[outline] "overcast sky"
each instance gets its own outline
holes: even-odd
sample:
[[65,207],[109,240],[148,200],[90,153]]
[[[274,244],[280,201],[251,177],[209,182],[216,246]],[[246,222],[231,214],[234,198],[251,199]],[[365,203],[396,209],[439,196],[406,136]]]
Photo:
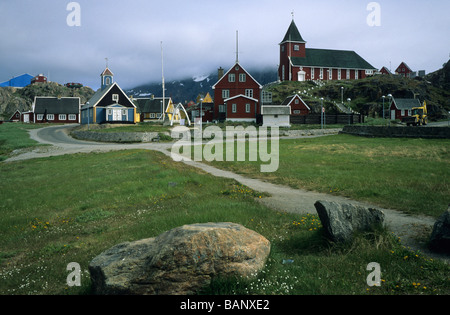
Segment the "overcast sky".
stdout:
[[[66,10],[70,0],[0,0],[0,82],[25,73],[35,75],[42,73],[58,83],[79,82],[96,90],[99,86],[99,76],[105,67],[105,58],[109,59],[109,67],[115,75],[115,79],[123,89],[128,89],[144,83],[161,81],[161,41],[164,49],[164,74],[166,81],[210,73],[220,67],[227,69],[234,64],[236,49],[236,31],[239,31],[239,61],[248,70],[256,68],[277,67],[279,60],[279,43],[283,38],[292,19],[291,11],[298,27],[309,48],[354,50],[376,68],[391,67],[393,72],[403,60],[414,70],[424,70],[428,73],[440,69],[449,58],[450,50],[450,0],[384,0],[376,1],[379,5],[380,19],[370,19],[371,23],[367,21],[369,15],[374,16],[376,10],[368,10],[369,0],[318,0],[314,1],[292,0],[126,0],[78,0],[80,10]],[[73,23],[78,22],[74,17],[79,17],[80,26],[68,26],[67,18]],[[369,26],[378,20],[380,25]]]

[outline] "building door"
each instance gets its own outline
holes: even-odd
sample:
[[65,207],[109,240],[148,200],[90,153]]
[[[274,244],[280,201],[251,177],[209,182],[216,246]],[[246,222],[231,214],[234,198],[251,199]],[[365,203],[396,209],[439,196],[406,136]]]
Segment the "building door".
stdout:
[[298,81],[301,82],[305,81],[306,73],[305,71],[299,71],[298,74]]
[[395,110],[391,110],[391,120],[395,120],[396,118],[396,111]]
[[25,123],[29,123],[29,114],[24,114],[23,118],[23,122]]
[[122,113],[121,109],[113,109],[113,121],[121,121],[122,119]]

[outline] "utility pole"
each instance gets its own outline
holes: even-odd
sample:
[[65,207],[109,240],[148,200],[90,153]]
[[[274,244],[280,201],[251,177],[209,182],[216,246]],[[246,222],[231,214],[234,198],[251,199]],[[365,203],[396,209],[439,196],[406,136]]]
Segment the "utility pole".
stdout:
[[161,40],[161,55],[162,73],[162,89],[163,95],[162,106],[162,110],[160,119],[163,121],[164,121],[164,116],[165,98],[165,87],[164,70],[163,52],[163,43]]

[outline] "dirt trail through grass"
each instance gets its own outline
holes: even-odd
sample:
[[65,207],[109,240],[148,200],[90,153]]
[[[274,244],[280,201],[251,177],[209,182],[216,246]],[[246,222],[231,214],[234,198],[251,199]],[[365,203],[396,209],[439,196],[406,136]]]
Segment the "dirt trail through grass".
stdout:
[[[370,204],[349,199],[344,197],[291,188],[286,186],[278,185],[262,180],[249,178],[199,162],[191,161],[183,161],[186,165],[198,168],[216,177],[230,178],[257,191],[269,194],[271,197],[265,197],[257,200],[273,210],[302,214],[309,213],[316,213],[314,203],[318,200],[323,200],[357,204],[382,210],[385,214],[387,228],[400,238],[402,244],[414,250],[419,250],[424,254],[450,262],[450,257],[438,255],[427,250],[425,242],[431,232],[435,219],[423,216],[412,216],[390,209],[386,209]],[[119,150],[136,149],[155,150],[164,153],[170,158],[172,143],[119,144],[110,144],[75,141],[71,138],[65,144],[62,140],[55,144],[39,137],[39,130],[30,130],[30,137],[39,142],[54,145],[49,147],[45,147],[14,156],[5,162],[9,162],[35,158],[79,153],[104,152]],[[65,136],[69,139],[67,129],[63,129]]]

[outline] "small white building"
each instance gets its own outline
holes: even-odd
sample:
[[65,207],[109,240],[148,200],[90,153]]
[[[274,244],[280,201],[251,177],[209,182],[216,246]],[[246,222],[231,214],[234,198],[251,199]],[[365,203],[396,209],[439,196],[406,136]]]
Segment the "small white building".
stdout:
[[272,127],[290,127],[290,122],[291,108],[290,106],[276,105],[263,105],[261,110],[263,123],[264,128],[267,126]]

